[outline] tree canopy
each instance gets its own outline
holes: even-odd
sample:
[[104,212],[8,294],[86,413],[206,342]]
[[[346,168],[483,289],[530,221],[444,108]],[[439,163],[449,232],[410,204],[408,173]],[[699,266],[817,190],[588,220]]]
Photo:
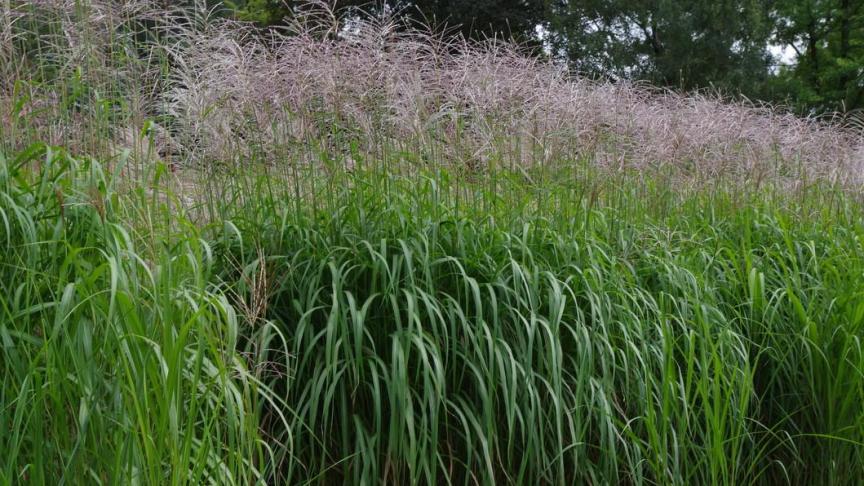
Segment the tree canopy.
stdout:
[[815,111],[864,109],[864,3],[859,0],[778,0],[772,13],[774,17],[776,43],[791,47],[795,53],[795,63],[780,70],[777,80],[785,86],[785,90],[796,95],[798,103]]
[[660,85],[681,87],[687,89],[710,86],[750,91],[750,83],[767,75],[770,59],[766,52],[769,31],[764,13],[755,2],[748,0],[669,0],[643,1],[589,0],[577,1],[559,0],[553,5],[549,21],[552,46],[578,69],[616,77],[646,79]]

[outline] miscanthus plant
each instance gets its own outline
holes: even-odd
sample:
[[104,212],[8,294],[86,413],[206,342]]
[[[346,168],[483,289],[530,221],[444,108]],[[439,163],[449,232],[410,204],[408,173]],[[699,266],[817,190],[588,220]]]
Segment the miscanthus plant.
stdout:
[[311,164],[310,146],[340,157],[354,148],[367,156],[376,154],[383,145],[401,144],[404,150],[451,168],[484,171],[497,161],[523,168],[570,158],[586,159],[605,170],[672,168],[689,180],[731,175],[746,181],[781,180],[792,186],[807,178],[857,184],[864,155],[859,128],[846,115],[820,120],[798,118],[776,107],[727,100],[710,93],[675,93],[626,82],[609,83],[586,79],[560,65],[531,56],[519,47],[498,38],[476,43],[404,21],[396,12],[377,17],[356,9],[341,15],[330,1],[312,0],[299,6],[293,21],[284,28],[262,31],[249,24],[217,18],[204,2],[160,2],[153,0],[44,0],[36,1],[4,0],[0,6],[0,144],[20,149],[32,141],[47,141],[107,159],[128,148],[139,165],[160,158],[174,164],[207,167],[242,164],[251,158],[278,166],[298,157]]
[[151,484],[252,483],[264,480],[269,446],[262,442],[258,408],[265,394],[258,384],[246,345],[253,334],[242,332],[243,321],[211,278],[213,262],[210,245],[174,211],[149,199],[136,203],[115,193],[116,178],[96,161],[79,159],[41,145],[9,158],[0,157],[0,452],[0,484]]
[[225,210],[233,224],[213,248],[219,258],[237,262],[223,274],[247,303],[253,303],[284,332],[288,350],[271,357],[291,371],[273,383],[288,409],[287,423],[277,420],[285,409],[266,409],[263,422],[283,451],[273,472],[276,483],[508,484],[854,484],[864,472],[864,385],[861,341],[864,300],[859,288],[864,268],[858,203],[823,186],[793,201],[783,192],[700,191],[688,195],[672,192],[664,185],[625,177],[599,182],[591,192],[573,181],[551,188],[499,179],[493,193],[486,184],[453,184],[446,173],[406,176],[359,172],[322,190],[320,208],[293,206],[263,179],[252,198],[235,198]]
[[245,24],[213,20],[206,10],[164,7],[164,1],[0,1],[0,265],[0,484],[857,484],[864,475],[864,361],[861,345],[864,314],[859,133],[837,123],[797,119],[772,108],[584,80],[500,42],[473,44],[400,24],[398,18],[338,17],[318,1],[302,12],[289,30],[262,33]]
[[193,220],[160,181],[167,173],[159,169],[145,186],[114,177],[124,170],[38,146],[1,162],[0,195],[2,381],[0,415],[3,483],[62,483],[493,484],[855,484],[864,472],[864,380],[861,341],[863,313],[860,205],[855,196],[823,185],[795,193],[767,188],[671,188],[661,175],[597,176],[589,167],[577,172],[499,174],[493,179],[421,170],[399,175],[386,164],[349,173],[309,174],[294,188],[280,175],[239,175],[211,181],[223,190]]
[[521,168],[565,158],[588,158],[594,166],[610,169],[672,167],[686,176],[700,178],[733,174],[743,180],[772,179],[793,183],[803,177],[855,182],[862,159],[859,131],[840,122],[797,118],[774,107],[746,102],[732,102],[710,93],[681,94],[623,81],[612,83],[587,79],[551,62],[531,57],[520,47],[495,38],[477,44],[407,23],[397,15],[336,14],[326,1],[313,1],[284,29],[262,34],[247,24],[223,21],[192,36],[196,41],[181,45],[176,54],[184,60],[174,72],[176,81],[168,92],[170,112],[176,116],[178,143],[187,144],[201,159],[259,156],[276,163],[310,143],[326,137],[328,150],[339,153],[354,145],[367,153],[377,153],[382,143],[399,143],[439,164],[484,171],[496,159]]

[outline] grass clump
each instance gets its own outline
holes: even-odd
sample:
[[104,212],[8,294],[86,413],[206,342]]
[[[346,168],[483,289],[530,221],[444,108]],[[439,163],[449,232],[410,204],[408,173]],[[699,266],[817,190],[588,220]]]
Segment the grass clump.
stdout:
[[438,170],[395,175],[386,164],[307,179],[310,187],[283,186],[281,175],[236,175],[212,181],[222,192],[199,212],[188,213],[163,183],[168,174],[161,166],[141,185],[115,178],[123,162],[104,165],[39,144],[1,163],[0,192],[2,386],[0,392],[2,483],[93,483],[486,484],[855,484],[864,464],[864,357],[861,346],[864,297],[856,287],[864,270],[859,203],[854,196],[822,186],[798,193],[699,188],[671,191],[660,175],[628,174],[602,178],[590,173],[497,175],[470,180]]
[[496,192],[527,195],[494,201],[481,185],[452,186],[444,174],[405,177],[358,173],[336,184],[325,208],[301,210],[262,195],[226,211],[235,231],[214,250],[244,264],[222,277],[237,282],[247,301],[266,302],[265,315],[284,332],[288,348],[288,377],[276,384],[291,412],[287,429],[274,433],[287,448],[274,473],[280,482],[455,484],[597,484],[853,484],[862,473],[862,351],[860,342],[864,300],[856,288],[863,269],[858,204],[827,189],[814,190],[804,201],[756,193],[745,198],[724,190],[673,195],[627,176],[603,184],[604,198],[577,197],[576,184],[534,198],[527,183],[499,181]]
[[[212,261],[208,244],[178,217],[179,229],[144,238],[126,223],[131,202],[115,193],[116,180],[97,161],[81,160],[43,146],[35,146],[12,159],[0,158],[0,372],[3,381],[0,387],[0,484],[46,484],[69,483],[188,484],[215,481],[248,483],[260,480],[266,449],[261,442],[257,419],[258,387],[239,346],[241,321],[225,296],[211,283]],[[161,211],[157,218],[169,218],[169,211]]]

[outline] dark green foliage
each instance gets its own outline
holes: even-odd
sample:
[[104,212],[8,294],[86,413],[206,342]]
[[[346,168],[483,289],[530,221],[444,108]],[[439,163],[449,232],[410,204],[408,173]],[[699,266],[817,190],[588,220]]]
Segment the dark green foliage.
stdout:
[[282,22],[291,15],[291,9],[288,3],[281,0],[227,0],[224,5],[232,10],[234,15],[241,20],[252,21],[264,26],[271,26]]
[[407,3],[409,14],[412,7],[419,11],[422,17],[431,22],[453,26],[467,38],[483,39],[487,37],[512,38],[521,41],[534,39],[535,29],[545,18],[545,5],[543,0],[480,0],[467,2],[458,0],[414,0]]
[[864,108],[864,3],[854,0],[784,0],[776,2],[775,21],[777,25],[776,39],[779,44],[793,47],[796,52],[796,64],[781,70],[777,82],[791,97],[791,101],[801,110],[824,111],[847,111]]
[[663,0],[655,2],[640,2],[597,0],[583,0],[578,2],[556,1],[550,21],[551,40],[555,50],[573,62],[580,71],[624,78],[647,79],[656,84],[687,89],[712,86],[734,91],[752,92],[752,87],[765,81],[769,60],[765,49],[770,31],[765,12],[758,3],[748,0]]
[[[545,0],[478,0],[474,1],[444,0],[403,0],[392,2],[372,2],[361,0],[342,0],[335,3],[335,7],[343,12],[347,9],[358,8],[371,12],[379,12],[383,9],[411,17],[416,21],[450,32],[461,32],[466,38],[481,39],[493,37],[522,40],[533,40],[536,26],[544,20]],[[293,0],[230,0],[225,3],[234,13],[237,18],[252,21],[264,26],[269,26],[281,23],[291,18],[296,9],[303,8],[308,2]]]

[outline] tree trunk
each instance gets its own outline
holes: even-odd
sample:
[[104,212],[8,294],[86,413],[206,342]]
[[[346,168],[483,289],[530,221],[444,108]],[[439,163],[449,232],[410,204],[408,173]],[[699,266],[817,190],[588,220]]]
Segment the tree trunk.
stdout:
[[849,58],[850,42],[851,20],[852,15],[851,0],[841,0],[840,7],[841,12],[840,20],[840,57],[845,58]]
[[816,27],[816,20],[812,15],[807,25],[807,52],[808,60],[810,64],[811,78],[813,85],[818,87],[819,83],[819,79],[818,75],[819,71],[819,66],[818,45],[819,39]]

